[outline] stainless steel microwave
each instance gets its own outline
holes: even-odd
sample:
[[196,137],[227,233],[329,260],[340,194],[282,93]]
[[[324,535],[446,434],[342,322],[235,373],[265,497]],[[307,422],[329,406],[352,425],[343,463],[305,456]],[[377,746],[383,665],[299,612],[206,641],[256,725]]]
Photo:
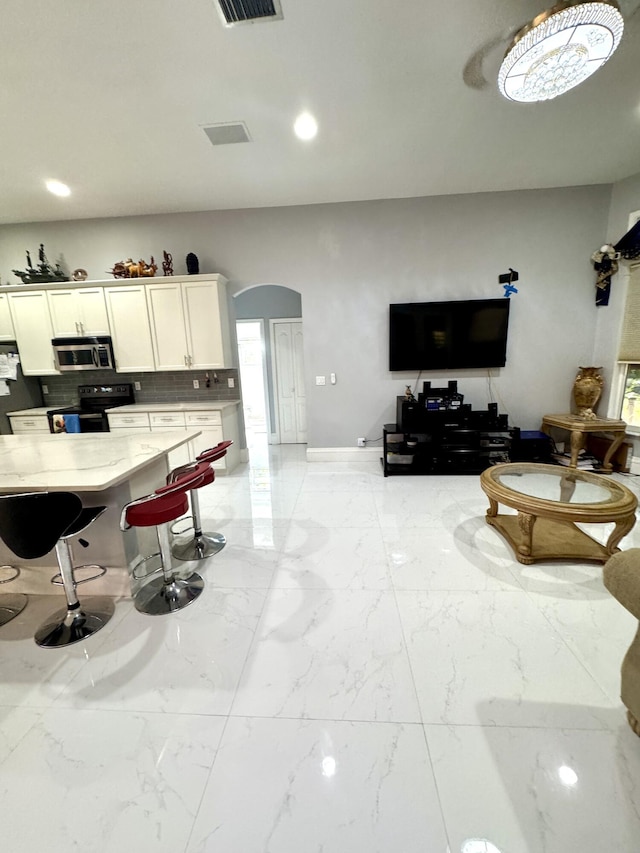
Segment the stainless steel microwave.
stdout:
[[56,368],[61,372],[70,371],[115,369],[115,363],[111,338],[107,336],[94,336],[92,337],[69,337],[52,339],[52,343]]

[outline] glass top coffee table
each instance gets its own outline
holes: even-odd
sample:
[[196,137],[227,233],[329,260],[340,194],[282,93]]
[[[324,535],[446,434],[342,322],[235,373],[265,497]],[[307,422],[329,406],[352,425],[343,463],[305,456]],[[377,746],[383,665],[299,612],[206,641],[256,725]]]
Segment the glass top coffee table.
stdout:
[[[637,498],[628,488],[602,475],[560,466],[529,463],[506,463],[487,468],[481,475],[481,486],[490,501],[485,520],[501,533],[513,548],[519,563],[530,564],[536,561],[561,559],[605,561],[618,550],[617,544],[635,526]],[[575,523],[615,523],[605,546],[578,528]],[[498,514],[498,504],[517,509],[517,515]]]

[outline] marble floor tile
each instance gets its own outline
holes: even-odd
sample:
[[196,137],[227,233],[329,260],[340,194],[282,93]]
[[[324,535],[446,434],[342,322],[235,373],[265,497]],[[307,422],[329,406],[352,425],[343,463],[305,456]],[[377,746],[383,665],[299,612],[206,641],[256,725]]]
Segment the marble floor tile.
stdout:
[[43,709],[14,706],[4,706],[0,703],[0,766],[2,764],[44,713]]
[[139,714],[51,709],[36,723],[0,767],[0,794],[2,801],[2,847],[8,851],[63,853],[80,849],[88,853],[126,853],[143,850],[147,853],[177,853],[184,850],[226,720],[218,717],[201,717],[193,715]]
[[372,528],[334,528],[320,527],[308,522],[291,522],[283,552],[279,555],[277,569],[273,579],[273,586],[283,588],[378,589],[390,589],[391,584],[382,536],[379,530]]
[[186,853],[218,853],[222,851],[297,853],[308,851],[386,853],[394,849],[406,853],[445,853],[448,847],[422,727],[418,725],[287,720],[232,719],[226,728]]
[[301,491],[291,517],[296,522],[312,522],[327,527],[359,527],[364,528],[379,527],[378,515],[372,493],[362,492],[353,493],[347,492],[338,492],[334,493],[322,492],[305,493]]
[[480,704],[485,709],[485,725],[593,728],[604,728],[612,718],[608,712],[615,705],[584,668],[562,639],[523,591],[431,592],[396,592],[424,723],[477,724]]
[[232,709],[232,715],[313,718],[346,720],[419,722],[419,713],[394,596],[392,592],[300,589],[296,590],[274,589],[269,595]]
[[444,489],[426,490],[412,493],[404,492],[393,494],[385,492],[374,492],[375,501],[381,526],[385,528],[394,528],[400,531],[413,528],[441,527],[444,519],[454,518],[459,521],[460,517],[459,508],[456,497],[452,492]]
[[428,529],[409,529],[404,532],[401,539],[393,542],[387,541],[386,548],[393,585],[397,590],[458,590],[511,589],[520,587],[509,567],[512,562],[506,555],[499,559],[490,554],[486,555],[478,548],[447,530]]
[[57,701],[57,707],[64,707],[194,714],[228,714],[266,595],[266,590],[221,590],[206,587],[202,596],[187,608],[169,616],[150,616],[133,610],[123,621],[119,629],[79,671]]
[[[130,601],[119,602],[116,606],[114,616],[100,631],[86,640],[61,649],[47,649],[37,646],[34,640],[35,631],[54,613],[64,607],[63,595],[30,595],[28,603],[23,612],[0,630],[0,705],[20,705],[24,707],[44,708],[49,706],[60,694],[64,688],[86,663],[94,658],[112,634],[119,631],[121,620],[133,609]],[[91,596],[82,599],[90,604]]]
[[[59,650],[38,649],[32,633],[61,600],[35,596],[19,617],[0,629],[0,779],[2,846],[12,853],[69,852],[116,853],[409,853],[639,853],[640,742],[629,729],[618,697],[620,664],[637,623],[604,589],[601,565],[560,561],[523,566],[485,518],[488,502],[475,476],[383,477],[377,452],[346,462],[306,462],[306,446],[268,446],[265,441],[250,459],[199,492],[204,528],[225,533],[227,548],[207,561],[180,564],[183,571],[200,570],[206,582],[203,596],[190,607],[164,618],[138,614],[131,601],[120,601],[109,625],[86,643]],[[640,546],[639,525],[624,539],[623,548]],[[494,848],[466,845],[473,838],[490,840]],[[592,525],[593,535],[607,538],[606,525]]]
[[494,845],[490,850],[502,853],[633,853],[640,849],[640,752],[637,739],[626,726],[614,731],[585,731],[524,728],[426,726],[427,738],[452,852],[464,850],[464,842],[473,838],[486,839]]
[[624,657],[638,629],[638,621],[602,587],[606,595],[597,598],[590,596],[584,599],[577,596],[555,598],[541,593],[529,593],[530,598],[612,700],[617,701],[620,695],[620,668]]

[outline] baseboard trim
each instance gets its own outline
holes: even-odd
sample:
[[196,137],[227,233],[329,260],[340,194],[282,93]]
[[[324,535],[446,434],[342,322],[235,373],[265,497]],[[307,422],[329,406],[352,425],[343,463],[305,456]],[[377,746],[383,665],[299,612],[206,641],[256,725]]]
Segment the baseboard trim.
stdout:
[[375,456],[382,457],[382,447],[361,448],[357,447],[328,447],[326,448],[307,448],[306,454],[308,462],[322,462],[331,461],[350,462],[365,459],[370,459]]

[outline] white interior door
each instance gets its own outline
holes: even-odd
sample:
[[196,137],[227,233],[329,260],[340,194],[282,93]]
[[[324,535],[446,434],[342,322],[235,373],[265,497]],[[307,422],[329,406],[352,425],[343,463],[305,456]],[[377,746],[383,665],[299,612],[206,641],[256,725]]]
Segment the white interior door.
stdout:
[[303,351],[303,334],[301,321],[273,321],[273,349],[275,364],[277,399],[280,443],[305,443],[307,439],[306,408]]

